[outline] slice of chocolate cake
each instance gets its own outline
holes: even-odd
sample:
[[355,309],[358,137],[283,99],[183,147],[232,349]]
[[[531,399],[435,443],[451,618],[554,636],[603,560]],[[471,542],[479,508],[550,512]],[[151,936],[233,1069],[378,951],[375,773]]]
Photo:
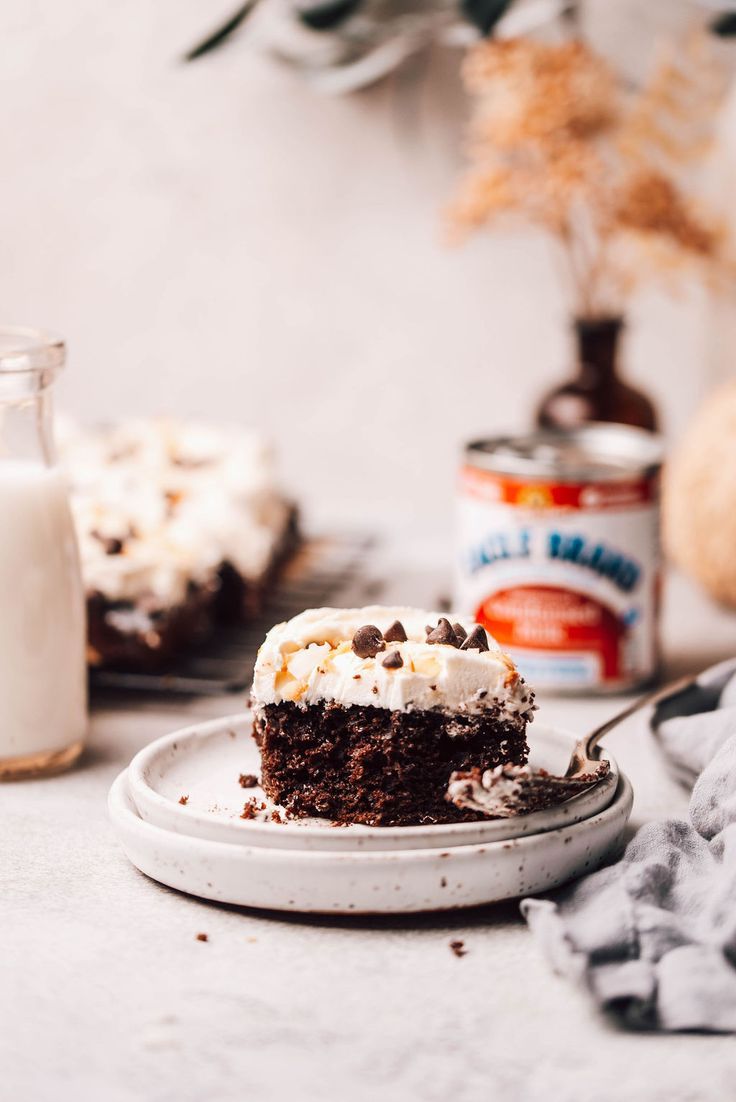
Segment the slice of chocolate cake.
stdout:
[[426,824],[480,818],[476,812],[455,807],[445,799],[451,773],[472,768],[489,769],[503,763],[524,764],[529,753],[524,731],[533,714],[533,694],[511,661],[481,627],[470,622],[454,623],[436,613],[374,606],[362,609],[312,609],[270,630],[258,654],[253,685],[254,733],[262,754],[262,785],[267,795],[296,817],[314,816],[373,825]]
[[223,624],[246,624],[256,616],[278,583],[281,570],[299,544],[295,509],[278,488],[271,451],[259,434],[241,428],[156,418],[127,420],[95,429],[76,429],[67,423],[62,432],[61,457],[68,475],[87,598],[88,618],[88,660],[91,666],[138,672],[164,672],[193,646]]

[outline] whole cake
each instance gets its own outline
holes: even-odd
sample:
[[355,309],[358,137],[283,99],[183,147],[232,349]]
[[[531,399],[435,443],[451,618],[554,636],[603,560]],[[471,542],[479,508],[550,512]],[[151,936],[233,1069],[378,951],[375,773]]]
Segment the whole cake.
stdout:
[[297,542],[294,506],[277,489],[270,450],[258,434],[246,430],[165,419],[126,420],[100,429],[79,430],[69,425],[61,425],[60,454],[70,481],[72,509],[78,534],[88,606],[88,655],[91,666],[157,670],[224,621],[241,622],[258,612],[281,566]]
[[501,764],[523,765],[527,759],[526,726],[533,716],[534,695],[511,661],[480,626],[467,621],[453,623],[436,613],[374,606],[361,609],[311,609],[269,631],[255,665],[252,699],[255,737],[261,750],[263,791],[294,817],[313,816],[374,825],[426,824],[478,818],[477,812],[457,808],[445,798],[451,773],[475,768],[490,769]]

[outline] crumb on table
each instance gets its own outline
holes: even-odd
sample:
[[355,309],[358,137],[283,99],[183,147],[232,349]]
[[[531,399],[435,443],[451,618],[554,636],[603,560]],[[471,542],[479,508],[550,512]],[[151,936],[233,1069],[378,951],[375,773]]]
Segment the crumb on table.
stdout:
[[249,788],[256,787],[259,782],[258,778],[255,774],[245,773],[241,773],[239,776],[239,784],[241,788]]
[[449,942],[449,947],[456,957],[460,958],[467,954],[468,951],[465,947],[464,941],[459,939],[454,939]]
[[196,940],[202,942],[208,942],[209,938],[208,934],[204,932],[200,932],[196,934]]
[[181,795],[178,802],[182,805],[186,805],[188,804],[189,796],[187,795]]

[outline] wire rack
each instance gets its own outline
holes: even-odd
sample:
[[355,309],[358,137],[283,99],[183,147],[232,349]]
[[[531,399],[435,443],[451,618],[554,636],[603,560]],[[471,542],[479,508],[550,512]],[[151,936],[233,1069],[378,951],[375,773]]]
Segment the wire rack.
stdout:
[[223,693],[242,692],[250,683],[257,650],[270,627],[295,615],[306,608],[338,603],[338,597],[344,591],[355,588],[357,581],[365,575],[369,553],[374,544],[373,538],[364,534],[349,533],[307,539],[287,566],[278,584],[259,617],[242,626],[221,628],[209,639],[181,657],[168,669],[154,673],[90,670],[90,686],[93,691],[113,690],[140,693],[175,693],[195,695],[219,695]]

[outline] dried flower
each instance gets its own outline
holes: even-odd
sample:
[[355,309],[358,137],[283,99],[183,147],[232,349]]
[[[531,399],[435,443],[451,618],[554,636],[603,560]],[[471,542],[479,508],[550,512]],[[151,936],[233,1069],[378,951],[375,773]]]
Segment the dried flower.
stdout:
[[714,227],[700,221],[693,210],[671,180],[654,169],[635,171],[629,179],[624,181],[616,197],[617,203],[614,213],[615,222],[622,228],[644,234],[658,235],[677,245],[684,251],[707,257],[713,254],[718,244],[718,235]]
[[726,85],[726,75],[722,67],[713,63],[712,47],[701,33],[691,33],[681,42],[660,47],[658,60],[649,79],[630,105],[623,119],[617,135],[617,142],[624,157],[629,160],[650,164],[655,160],[672,170],[701,160],[711,146],[713,134],[713,119],[723,98]]
[[614,75],[603,62],[578,40],[553,47],[533,40],[511,39],[485,42],[470,51],[463,69],[466,87],[479,101],[472,132],[479,138],[492,141],[498,147],[515,147],[522,141],[540,141],[578,139],[597,134],[613,123],[616,107],[616,85]]
[[[686,259],[714,268],[723,263],[724,236],[687,195],[673,165],[692,159],[703,146],[704,120],[711,119],[717,82],[699,39],[689,44],[690,70],[667,54],[642,92],[632,98],[603,60],[581,41],[554,44],[517,39],[484,42],[470,49],[463,71],[466,86],[474,99],[468,155],[470,167],[448,212],[451,231],[456,239],[485,225],[502,226],[519,220],[545,229],[561,246],[581,314],[594,315],[620,310],[620,302],[646,270],[668,275]],[[635,266],[627,262],[627,249],[633,241],[640,245]]]

